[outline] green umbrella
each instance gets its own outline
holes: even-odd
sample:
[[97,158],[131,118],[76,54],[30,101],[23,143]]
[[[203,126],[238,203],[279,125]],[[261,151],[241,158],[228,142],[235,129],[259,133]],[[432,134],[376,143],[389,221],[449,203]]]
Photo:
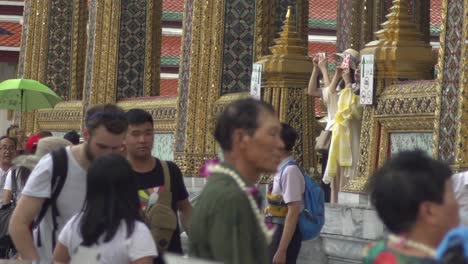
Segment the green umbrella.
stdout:
[[56,104],[62,100],[56,93],[46,86],[35,80],[27,79],[9,79],[11,80],[6,80],[0,83],[0,109],[7,109],[19,111],[29,111],[46,108],[53,108]]

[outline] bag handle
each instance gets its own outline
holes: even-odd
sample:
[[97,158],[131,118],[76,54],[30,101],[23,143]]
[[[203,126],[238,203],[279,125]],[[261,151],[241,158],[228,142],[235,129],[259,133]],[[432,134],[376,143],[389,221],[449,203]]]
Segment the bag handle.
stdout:
[[164,178],[164,189],[169,191],[170,193],[171,191],[171,179],[168,165],[166,161],[162,160],[160,160],[161,165],[163,170]]

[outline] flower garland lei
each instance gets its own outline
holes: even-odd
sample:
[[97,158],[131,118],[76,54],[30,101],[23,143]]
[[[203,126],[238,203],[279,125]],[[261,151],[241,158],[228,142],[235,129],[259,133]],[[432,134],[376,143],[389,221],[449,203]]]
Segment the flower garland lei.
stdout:
[[230,169],[224,167],[218,164],[207,167],[210,173],[218,173],[227,175],[234,179],[237,184],[240,188],[242,190],[246,193],[249,201],[250,206],[263,233],[266,239],[268,244],[272,241],[274,230],[269,229],[264,222],[263,216],[260,211],[254,198],[252,193],[246,185],[245,183],[236,172]]
[[403,237],[391,234],[388,237],[388,241],[392,243],[400,246],[404,246],[419,250],[427,254],[431,257],[433,257],[436,255],[436,251],[432,248],[421,243],[411,240],[407,239]]

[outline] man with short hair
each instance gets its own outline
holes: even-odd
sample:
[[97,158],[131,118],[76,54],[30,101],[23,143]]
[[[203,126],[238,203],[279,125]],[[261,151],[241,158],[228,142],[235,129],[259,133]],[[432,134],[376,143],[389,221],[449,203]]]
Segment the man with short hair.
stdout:
[[80,136],[77,131],[73,130],[66,133],[63,138],[69,141],[74,145],[76,145],[80,144]]
[[236,101],[227,106],[217,119],[214,136],[222,150],[225,162],[208,168],[210,175],[206,184],[195,205],[192,221],[192,230],[190,238],[190,248],[191,254],[197,257],[225,263],[240,264],[249,263],[264,264],[269,262],[267,246],[272,234],[264,222],[263,215],[260,211],[259,204],[262,200],[260,192],[254,187],[262,173],[275,173],[279,164],[284,144],[280,137],[281,125],[272,106],[264,102],[250,98]]
[[20,253],[23,259],[32,260],[36,263],[51,263],[54,247],[52,239],[57,237],[64,225],[70,218],[81,210],[86,193],[86,171],[92,161],[101,156],[112,153],[119,153],[128,125],[124,112],[121,108],[111,104],[93,106],[87,112],[83,134],[85,142],[79,145],[66,148],[67,160],[68,165],[66,179],[60,194],[55,202],[58,210],[58,215],[55,219],[58,225],[55,229],[53,225],[54,221],[51,205],[48,209],[43,219],[34,230],[34,242],[29,229],[32,223],[39,213],[46,199],[50,198],[52,190],[51,182],[53,166],[53,160],[50,154],[41,159],[31,173],[22,193],[21,197],[10,221],[9,231],[17,249]]
[[[161,161],[157,158],[152,156],[152,152],[154,140],[153,118],[148,112],[142,109],[132,109],[126,112],[126,115],[129,126],[125,141],[127,157],[134,171],[141,200],[142,207],[146,208],[149,196],[154,192],[158,192],[164,188],[164,175]],[[179,216],[184,229],[188,234],[190,231],[190,220],[192,212],[192,207],[188,199],[188,193],[186,189],[180,169],[174,162],[167,162],[171,183],[172,204],[171,207],[175,214],[179,211]],[[183,254],[178,222],[177,227],[173,234],[168,247],[169,252]]]
[[3,194],[3,189],[8,171],[9,171],[12,166],[12,160],[15,158],[16,154],[16,141],[12,138],[8,136],[3,136],[1,137],[0,138],[0,196],[4,195]]
[[273,184],[271,194],[279,196],[280,206],[285,207],[286,214],[279,216],[270,216],[265,219],[272,224],[276,224],[276,229],[274,234],[273,241],[270,247],[270,257],[273,264],[285,263],[292,264],[296,262],[301,246],[302,240],[301,233],[298,226],[299,215],[304,205],[304,198],[305,184],[304,175],[292,156],[292,151],[298,137],[296,130],[286,123],[282,123],[281,138],[286,146],[282,152],[282,161],[278,168],[278,172],[274,176]]

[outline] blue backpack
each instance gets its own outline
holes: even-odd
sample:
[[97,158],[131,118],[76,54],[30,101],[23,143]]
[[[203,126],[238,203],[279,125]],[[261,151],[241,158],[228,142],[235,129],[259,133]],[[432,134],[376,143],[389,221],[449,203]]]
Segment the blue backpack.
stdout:
[[[304,176],[305,183],[304,200],[304,208],[299,217],[298,223],[301,233],[303,241],[312,239],[318,236],[324,224],[325,219],[324,198],[324,194],[322,188],[309,176],[302,170],[301,170]],[[292,165],[298,166],[300,168],[295,161],[290,161],[284,165],[281,171],[280,181],[280,185],[281,189],[283,189],[281,185],[281,178],[286,167]]]

